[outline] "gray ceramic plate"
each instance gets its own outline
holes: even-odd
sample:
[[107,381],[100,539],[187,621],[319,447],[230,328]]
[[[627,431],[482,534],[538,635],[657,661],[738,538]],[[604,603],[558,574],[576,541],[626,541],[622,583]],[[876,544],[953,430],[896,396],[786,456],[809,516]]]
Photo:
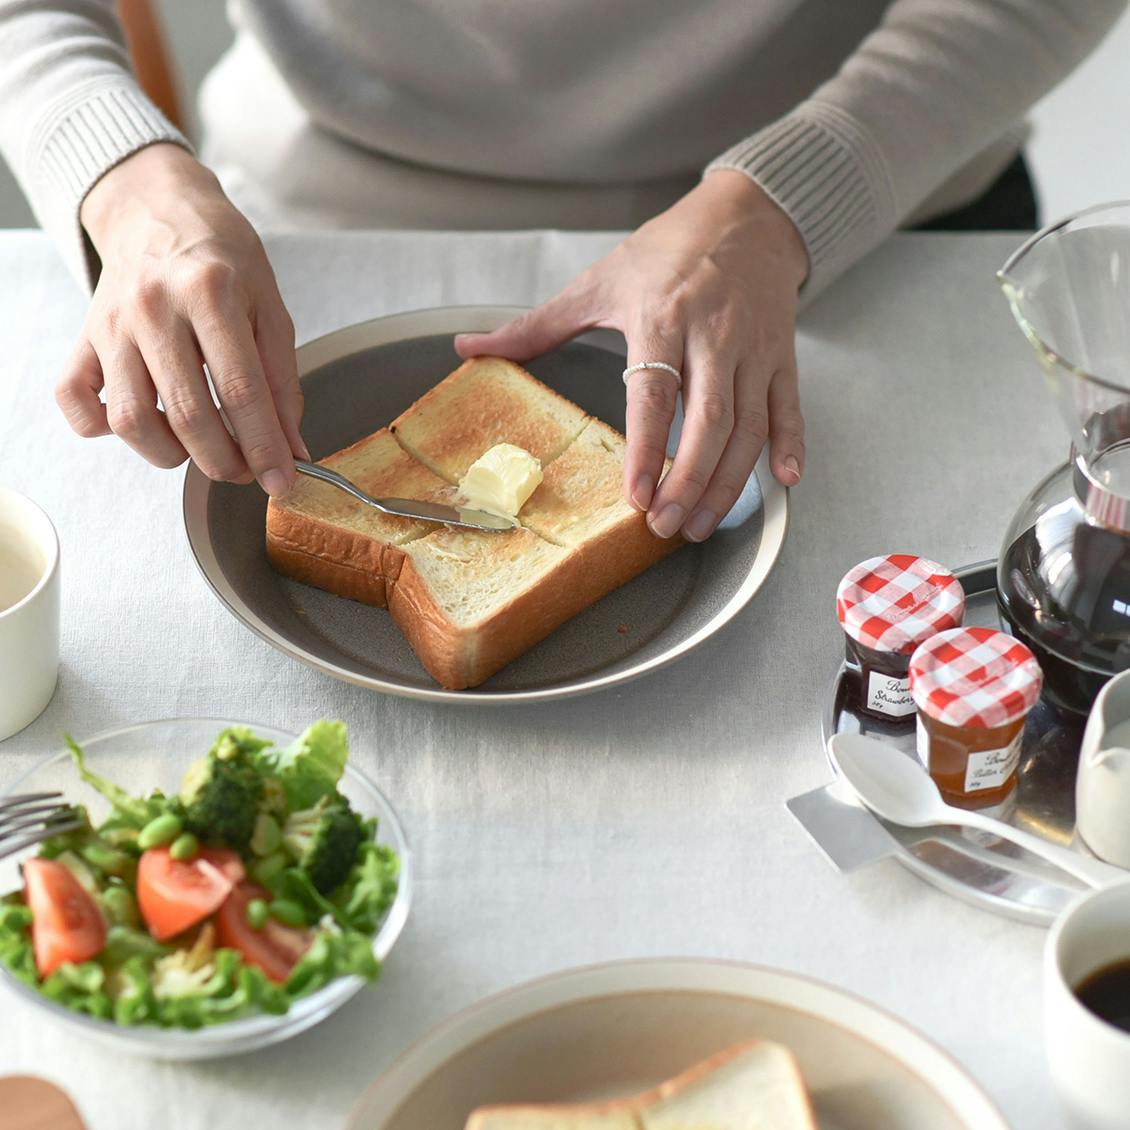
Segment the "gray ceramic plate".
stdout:
[[[439,701],[498,703],[566,697],[620,684],[674,661],[714,634],[746,605],[766,579],[782,548],[788,521],[787,492],[770,476],[764,456],[742,499],[708,543],[686,547],[583,612],[481,686],[469,691],[444,691],[433,682],[386,613],[279,577],[268,565],[263,546],[266,498],[258,487],[213,483],[190,464],[184,486],[184,519],[189,542],[204,577],[225,606],[246,625],[278,649],[332,675],[380,691]],[[451,343],[455,332],[494,329],[520,311],[506,307],[453,307],[397,315],[352,326],[306,344],[297,351],[306,399],[303,433],[314,459],[322,458],[386,424],[459,364]],[[619,336],[600,330],[529,364],[529,369],[542,380],[616,428],[624,429],[623,347]]]
[[731,1044],[752,1039],[774,1040],[793,1050],[805,1080],[820,1130],[1008,1130],[1004,1119],[978,1084],[946,1053],[891,1014],[834,987],[785,971],[738,963],[685,958],[612,963],[565,971],[485,999],[440,1025],[403,1054],[368,1089],[354,1107],[346,1130],[462,1130],[472,1109],[482,1104],[604,1101],[638,1094]]

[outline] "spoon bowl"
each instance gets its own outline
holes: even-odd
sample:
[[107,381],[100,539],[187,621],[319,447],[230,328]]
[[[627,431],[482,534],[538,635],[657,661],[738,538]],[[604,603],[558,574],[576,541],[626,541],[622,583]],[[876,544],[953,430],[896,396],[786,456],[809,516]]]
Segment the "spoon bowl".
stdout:
[[843,778],[866,807],[884,820],[906,827],[925,827],[939,825],[956,825],[981,829],[1017,845],[1093,887],[1105,886],[1129,878],[1126,871],[1059,846],[985,815],[946,804],[934,781],[920,764],[893,746],[859,734],[837,734],[828,742],[832,758]]

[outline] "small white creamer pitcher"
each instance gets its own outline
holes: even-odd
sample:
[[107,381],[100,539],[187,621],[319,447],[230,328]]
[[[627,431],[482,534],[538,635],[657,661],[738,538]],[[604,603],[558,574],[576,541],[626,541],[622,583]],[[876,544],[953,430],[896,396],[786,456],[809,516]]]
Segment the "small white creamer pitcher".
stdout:
[[1077,831],[1088,847],[1101,859],[1124,868],[1130,868],[1130,669],[1112,678],[1098,695],[1089,717],[1081,749],[1076,788],[1076,813]]

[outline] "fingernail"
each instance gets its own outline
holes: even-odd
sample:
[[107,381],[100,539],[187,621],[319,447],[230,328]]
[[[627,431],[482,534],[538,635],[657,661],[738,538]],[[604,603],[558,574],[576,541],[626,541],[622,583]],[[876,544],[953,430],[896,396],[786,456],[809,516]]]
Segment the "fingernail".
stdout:
[[654,494],[655,486],[654,479],[649,475],[645,474],[638,477],[632,493],[632,503],[641,511],[646,512],[651,503]]
[[286,494],[289,489],[289,482],[284,472],[279,469],[270,469],[259,476],[259,482],[264,491],[273,497],[279,497]]
[[298,446],[298,453],[299,457],[306,461],[310,461],[311,457],[308,447],[303,440],[299,437]]
[[678,504],[671,503],[662,509],[657,516],[648,520],[649,527],[655,536],[662,539],[666,539],[674,535],[681,525],[686,515],[685,508]]
[[687,523],[683,530],[684,536],[691,541],[698,542],[705,540],[713,531],[719,518],[713,511],[703,510],[695,513]]
[[789,454],[784,461],[784,468],[793,475],[798,482],[801,476],[799,462],[795,456]]

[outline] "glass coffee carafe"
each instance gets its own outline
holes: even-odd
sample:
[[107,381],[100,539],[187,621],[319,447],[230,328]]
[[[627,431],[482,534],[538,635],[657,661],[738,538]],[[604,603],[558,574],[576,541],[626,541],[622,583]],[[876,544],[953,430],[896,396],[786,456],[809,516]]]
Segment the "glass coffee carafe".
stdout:
[[1004,540],[998,568],[998,602],[1011,631],[1031,647],[1044,672],[1046,697],[1070,714],[1085,714],[1110,676],[1130,666],[1130,201],[1088,209],[1037,234],[1010,257],[998,276],[1018,324],[1033,347],[1073,438],[1070,458],[1035,487],[1014,518]]

